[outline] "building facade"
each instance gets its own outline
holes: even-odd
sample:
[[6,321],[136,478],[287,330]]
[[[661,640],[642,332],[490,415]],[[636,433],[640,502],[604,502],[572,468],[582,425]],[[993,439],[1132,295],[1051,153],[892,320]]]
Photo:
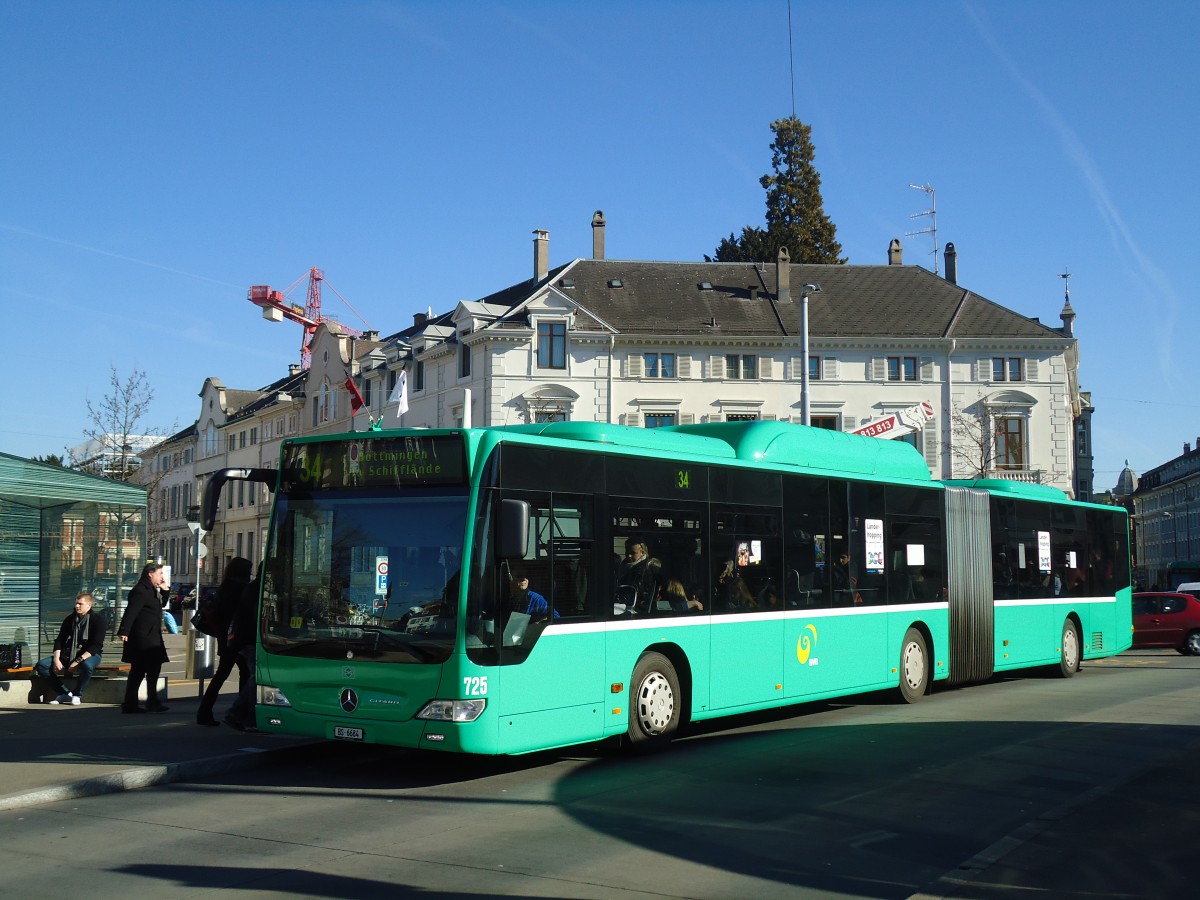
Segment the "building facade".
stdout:
[[1137,480],[1132,496],[1135,523],[1134,538],[1139,575],[1143,586],[1172,590],[1181,582],[1200,580],[1200,437],[1195,446],[1185,443],[1181,455],[1145,473]]

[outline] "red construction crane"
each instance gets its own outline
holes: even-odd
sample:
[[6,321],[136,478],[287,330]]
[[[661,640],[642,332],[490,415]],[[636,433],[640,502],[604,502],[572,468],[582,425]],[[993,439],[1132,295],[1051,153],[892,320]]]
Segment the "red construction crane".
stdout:
[[[301,367],[307,371],[311,363],[311,344],[313,336],[320,324],[329,324],[344,334],[354,337],[362,336],[362,332],[323,316],[321,310],[321,286],[325,281],[323,271],[313,266],[308,273],[307,301],[304,308],[288,301],[287,297],[299,284],[305,276],[299,278],[283,291],[274,290],[268,285],[251,286],[248,293],[248,300],[261,308],[264,319],[277,322],[287,319],[302,325],[304,332],[301,343]],[[362,320],[361,315],[330,284],[330,289]]]

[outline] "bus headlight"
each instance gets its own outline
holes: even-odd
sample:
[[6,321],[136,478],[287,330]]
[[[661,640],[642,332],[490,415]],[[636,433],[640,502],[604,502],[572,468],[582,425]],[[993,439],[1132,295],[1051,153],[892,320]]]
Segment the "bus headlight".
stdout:
[[281,690],[274,686],[259,684],[257,687],[258,698],[257,702],[261,705],[283,707],[290,707],[291,703]]
[[417,715],[416,719],[425,720],[461,722],[472,722],[482,714],[486,706],[486,699],[474,699],[472,700],[433,700],[426,704]]

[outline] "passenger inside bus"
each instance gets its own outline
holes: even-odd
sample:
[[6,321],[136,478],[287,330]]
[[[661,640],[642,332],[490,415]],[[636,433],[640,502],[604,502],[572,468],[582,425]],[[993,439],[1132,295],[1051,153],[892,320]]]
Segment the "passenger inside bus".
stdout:
[[650,557],[647,543],[631,538],[625,541],[625,556],[619,565],[616,577],[617,588],[614,603],[614,613],[619,615],[628,612],[647,612],[658,595],[662,565],[660,561]]
[[673,611],[680,612],[703,611],[704,607],[702,602],[695,596],[689,597],[687,591],[678,579],[672,578],[667,581],[662,593],[660,602],[665,602]]

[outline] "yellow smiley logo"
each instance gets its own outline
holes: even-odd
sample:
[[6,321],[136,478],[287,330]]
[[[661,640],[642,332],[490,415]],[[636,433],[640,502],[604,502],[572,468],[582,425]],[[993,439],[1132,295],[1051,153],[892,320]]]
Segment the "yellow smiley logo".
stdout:
[[812,650],[816,643],[818,635],[816,627],[811,623],[805,625],[798,640],[797,647],[797,658],[801,665],[807,664]]

